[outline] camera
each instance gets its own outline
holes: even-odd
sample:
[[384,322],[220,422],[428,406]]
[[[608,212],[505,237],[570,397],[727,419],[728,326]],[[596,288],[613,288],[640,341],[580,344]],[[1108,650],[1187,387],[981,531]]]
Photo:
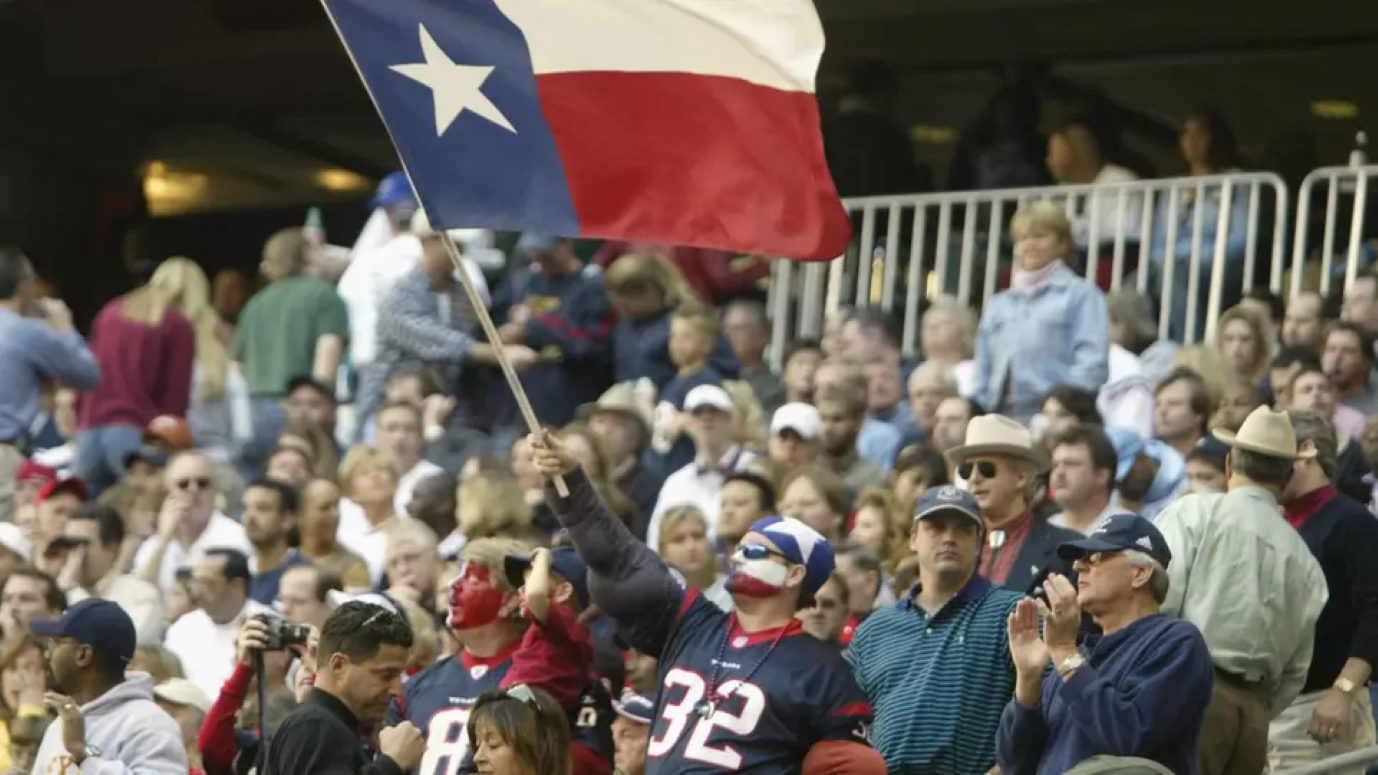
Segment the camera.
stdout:
[[269,651],[282,651],[294,646],[306,646],[310,633],[309,625],[293,624],[274,614],[268,613],[258,613],[255,618],[264,623],[266,630],[264,650]]

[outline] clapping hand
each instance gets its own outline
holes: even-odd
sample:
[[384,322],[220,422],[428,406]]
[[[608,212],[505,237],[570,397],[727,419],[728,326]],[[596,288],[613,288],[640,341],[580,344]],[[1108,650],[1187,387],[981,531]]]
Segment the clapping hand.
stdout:
[[1060,574],[1053,573],[1048,576],[1043,588],[1047,597],[1047,603],[1039,600],[1037,604],[1044,618],[1044,628],[1043,639],[1049,650],[1056,651],[1068,650],[1075,651],[1081,620],[1081,611],[1077,596],[1077,590],[1068,578]]
[[61,719],[63,724],[62,741],[68,753],[79,765],[87,756],[84,716],[76,702],[69,697],[55,692],[48,692],[44,699],[44,704]]
[[1036,675],[1041,676],[1049,661],[1049,651],[1039,632],[1039,603],[1030,597],[1020,600],[1015,609],[1008,617],[1007,626],[1010,654],[1017,671],[1022,675]]

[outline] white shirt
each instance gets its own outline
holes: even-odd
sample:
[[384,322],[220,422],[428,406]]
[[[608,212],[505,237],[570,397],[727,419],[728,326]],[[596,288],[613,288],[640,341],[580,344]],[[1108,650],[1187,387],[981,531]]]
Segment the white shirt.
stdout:
[[[399,234],[378,248],[357,250],[340,280],[336,290],[347,305],[350,321],[350,345],[351,361],[356,366],[376,361],[378,308],[381,300],[397,281],[418,265],[423,254],[420,240],[409,234]],[[467,274],[474,282],[486,304],[490,298],[487,283],[480,268],[472,259],[465,257],[464,261]]]
[[416,485],[423,480],[432,476],[445,473],[443,468],[429,461],[421,459],[414,466],[399,478],[395,493],[394,504],[395,513],[399,515],[409,515],[407,507],[412,497]]
[[[339,525],[337,529],[337,541],[341,546],[363,559],[375,584],[380,581],[385,570],[387,541],[385,533],[370,523],[362,508],[354,502],[346,498],[342,498],[339,503]],[[409,519],[405,512],[397,512],[394,519]]]
[[109,576],[94,585],[91,591],[77,586],[66,593],[69,606],[94,595],[117,603],[130,616],[136,630],[138,644],[158,644],[162,642],[164,627],[164,607],[161,593],[154,585],[128,574]]
[[700,472],[701,463],[697,461],[689,464],[669,475],[661,489],[648,526],[646,543],[654,551],[658,551],[660,522],[665,512],[676,506],[689,505],[698,507],[704,514],[707,524],[710,542],[715,538],[717,521],[721,504],[721,493],[725,479],[724,470],[731,472],[741,471],[757,457],[751,452],[734,447],[719,463],[715,469]]
[[[1068,213],[1071,223],[1074,242],[1080,247],[1085,248],[1090,237],[1093,200],[1095,211],[1095,239],[1098,244],[1114,244],[1117,230],[1124,234],[1125,243],[1139,241],[1143,216],[1144,198],[1142,193],[1125,191],[1122,198],[1119,189],[1098,191],[1085,198],[1079,199],[1077,211]],[[1105,164],[1093,180],[1094,185],[1129,183],[1139,180],[1138,176],[1129,169],[1113,164]],[[1120,204],[1123,199],[1123,211]]]
[[1153,437],[1153,416],[1154,386],[1143,373],[1138,357],[1121,346],[1111,343],[1109,354],[1109,379],[1099,390],[1097,398],[1097,408],[1106,427],[1123,427],[1135,430],[1144,439]]
[[217,624],[202,608],[192,611],[182,616],[168,628],[165,640],[165,647],[180,659],[186,677],[210,697],[218,697],[224,683],[232,673],[236,656],[236,637],[246,617],[263,609],[252,601],[248,601],[237,617],[227,624]]
[[[241,525],[217,510],[212,516],[205,530],[190,546],[184,548],[176,538],[168,543],[156,578],[159,589],[165,592],[173,586],[177,569],[200,563],[208,549],[222,548],[238,550],[248,557],[253,557],[252,548]],[[141,574],[149,562],[156,548],[157,537],[150,537],[143,542],[135,556],[134,571],[136,575]]]

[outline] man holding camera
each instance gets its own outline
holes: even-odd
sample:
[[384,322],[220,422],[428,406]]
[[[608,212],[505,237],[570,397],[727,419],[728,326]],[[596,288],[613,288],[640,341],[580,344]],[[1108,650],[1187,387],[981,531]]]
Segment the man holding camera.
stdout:
[[419,765],[426,748],[421,732],[407,720],[381,730],[378,736],[376,757],[371,742],[360,736],[360,729],[370,729],[382,721],[389,704],[399,695],[413,637],[410,628],[399,616],[373,604],[355,601],[343,604],[325,621],[317,648],[316,683],[300,707],[284,720],[268,746],[263,775],[399,775]]

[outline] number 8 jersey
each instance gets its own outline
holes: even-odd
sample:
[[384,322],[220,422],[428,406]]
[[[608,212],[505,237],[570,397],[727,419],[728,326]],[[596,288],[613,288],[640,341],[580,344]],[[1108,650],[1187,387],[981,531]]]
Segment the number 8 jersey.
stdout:
[[647,775],[738,772],[783,775],[801,774],[804,758],[816,743],[833,740],[864,743],[873,717],[870,704],[836,646],[824,643],[801,631],[796,621],[782,629],[746,634],[736,627],[736,620],[691,589],[686,591],[669,636],[634,627],[622,630],[633,646],[648,653],[660,653],[660,694],[647,753]]
[[[471,763],[466,726],[471,708],[483,693],[500,687],[512,663],[512,654],[520,643],[514,643],[491,658],[477,658],[465,652],[440,660],[405,683],[403,693],[389,708],[384,725],[392,726],[405,719],[411,721],[426,738],[426,752],[414,775],[458,775],[467,771]],[[599,681],[591,680],[588,690],[582,695],[579,707],[569,714],[572,744],[587,750],[593,757],[574,756],[576,763],[590,759],[612,760],[611,702]]]

